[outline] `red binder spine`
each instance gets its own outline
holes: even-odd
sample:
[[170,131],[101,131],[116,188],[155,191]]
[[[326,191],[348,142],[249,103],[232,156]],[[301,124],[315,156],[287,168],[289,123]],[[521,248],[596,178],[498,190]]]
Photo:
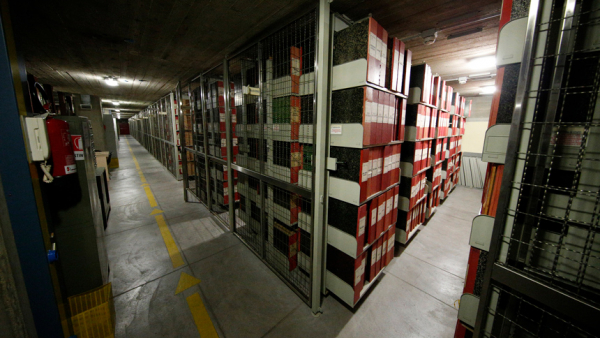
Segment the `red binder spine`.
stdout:
[[405,53],[404,72],[403,86],[404,86],[402,93],[403,94],[408,96],[409,92],[410,84],[410,72],[412,64],[412,52],[409,50],[407,48]]
[[294,47],[290,47],[290,54],[291,58],[290,67],[291,83],[292,87],[291,89],[292,93],[299,94],[300,81],[300,77],[302,74],[302,48]]
[[357,228],[357,256],[363,252],[365,241],[367,222],[367,206],[368,205],[364,204],[359,207],[358,213]]
[[391,189],[386,192],[386,210],[384,226],[383,230],[386,231],[392,223],[392,216],[393,212],[392,212],[394,197],[394,189]]
[[386,93],[384,92],[378,91],[377,110],[377,127],[376,140],[376,144],[382,144],[384,141],[384,136],[383,138],[384,130],[385,100]]
[[369,50],[367,64],[367,81],[374,84],[379,84],[379,71],[380,63],[379,58],[377,52],[377,36],[379,24],[372,18],[369,18],[369,36],[368,40],[369,46]]
[[386,209],[386,197],[384,193],[377,198],[378,200],[378,207],[376,231],[376,237],[380,236],[384,228],[385,215]]
[[392,224],[398,223],[397,222],[398,210],[399,190],[399,186],[396,186],[393,190],[392,219],[391,218]]
[[363,113],[363,145],[372,145],[372,134],[371,130],[372,126],[373,101],[374,89],[365,85],[364,90]]
[[379,107],[379,97],[382,92],[377,90],[371,89],[372,93],[371,110],[370,108],[371,113],[370,124],[370,145],[374,145],[378,143],[378,135],[380,132],[378,121]]
[[370,158],[369,149],[362,149],[361,152],[361,161],[360,159],[361,167],[360,190],[360,200],[361,202],[365,201],[368,197],[369,189],[369,181],[371,170],[369,158]]
[[373,243],[376,237],[377,214],[378,210],[378,199],[376,198],[372,200],[371,200],[369,204],[369,213],[368,217],[369,219],[368,230],[368,234],[367,239],[369,244]]

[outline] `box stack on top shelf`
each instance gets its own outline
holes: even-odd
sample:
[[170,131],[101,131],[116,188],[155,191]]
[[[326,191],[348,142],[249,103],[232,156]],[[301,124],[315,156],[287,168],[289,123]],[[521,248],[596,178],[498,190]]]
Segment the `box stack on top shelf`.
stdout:
[[176,167],[177,159],[180,159],[180,153],[177,145],[179,141],[178,132],[178,117],[176,113],[174,94],[170,93],[131,118],[129,120],[131,135],[144,147],[174,175],[178,180],[182,179],[180,168]]
[[332,93],[331,102],[330,157],[337,159],[337,169],[330,172],[329,183],[327,256],[327,288],[351,306],[355,306],[393,257],[400,176],[400,156],[403,139],[406,102],[409,87],[411,54],[397,38],[388,38],[387,31],[371,17],[337,31],[334,36]]

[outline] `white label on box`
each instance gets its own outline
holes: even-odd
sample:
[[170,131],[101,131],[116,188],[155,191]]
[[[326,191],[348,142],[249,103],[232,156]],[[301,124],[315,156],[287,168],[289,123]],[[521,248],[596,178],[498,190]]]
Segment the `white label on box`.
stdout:
[[377,122],[379,123],[383,123],[384,119],[385,112],[384,111],[384,107],[386,107],[382,104],[377,104],[378,109],[377,112],[378,112],[377,117]]
[[394,198],[392,197],[390,197],[386,202],[386,209],[387,211],[391,211],[393,203]]
[[342,135],[342,125],[332,125],[330,134],[333,135]]
[[376,250],[376,261],[379,261],[381,258],[382,245],[379,245]]
[[374,208],[371,212],[371,226],[374,226],[375,222],[376,224],[377,218],[376,220],[377,216],[377,208]]
[[377,37],[375,33],[370,32],[369,37],[369,55],[378,59],[377,54]]
[[279,132],[280,130],[280,125],[276,124],[274,124],[272,129],[273,129],[274,132]]
[[76,164],[73,164],[69,165],[65,165],[64,168],[66,174],[70,174],[78,172],[77,171]]
[[368,180],[370,171],[370,162],[368,161],[362,164],[362,172],[361,174],[362,178],[361,182],[365,182]]
[[377,219],[378,223],[385,215],[385,203],[382,203],[378,208],[378,212]]
[[292,58],[292,62],[291,67],[292,65],[291,75],[298,76],[299,76],[301,72],[300,69],[300,59],[296,58]]
[[360,266],[357,269],[355,273],[355,277],[354,286],[356,286],[361,280],[365,270],[365,261],[364,258],[361,262]]
[[223,113],[218,114],[220,115],[220,122],[225,122],[225,114]]
[[383,44],[382,40],[377,37],[377,57],[378,60],[383,63]]
[[389,237],[388,242],[388,251],[393,250],[394,246],[395,234],[391,233],[393,234]]
[[359,221],[359,227],[358,236],[362,236],[363,235],[365,231],[366,221],[366,217],[362,217]]
[[398,206],[399,193],[398,195],[397,193],[394,197],[393,206],[395,208],[399,207]]
[[368,163],[368,178],[370,178],[374,176],[373,165],[373,160],[369,160]]

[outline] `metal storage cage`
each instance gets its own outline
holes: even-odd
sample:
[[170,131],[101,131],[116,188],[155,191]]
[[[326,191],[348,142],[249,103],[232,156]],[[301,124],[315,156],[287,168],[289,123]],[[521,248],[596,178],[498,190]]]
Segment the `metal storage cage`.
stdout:
[[600,332],[600,240],[597,235],[600,218],[600,106],[598,99],[600,81],[600,45],[597,40],[600,33],[600,0],[533,0],[530,4],[525,50],[522,62],[502,185],[491,245],[481,284],[481,296],[474,333],[476,337],[597,337]]
[[[321,295],[321,262],[314,268],[313,263],[321,257],[313,255],[314,212],[315,200],[313,191],[315,173],[313,141],[317,124],[315,104],[317,87],[316,72],[319,15],[317,9],[312,9],[286,25],[262,38],[217,66],[178,87],[179,116],[187,119],[186,108],[194,128],[183,127],[187,120],[180,121],[182,149],[192,157],[183,156],[184,188],[207,206],[262,260],[316,312],[320,310],[320,302],[312,302]],[[323,5],[321,20],[329,25],[329,6]],[[194,162],[194,167],[186,167],[186,163]]]
[[175,111],[174,93],[170,93],[131,118],[129,120],[131,135],[159,161],[170,172],[178,179],[182,179],[181,160],[178,148],[179,139],[177,137],[179,130],[176,123],[178,120]]

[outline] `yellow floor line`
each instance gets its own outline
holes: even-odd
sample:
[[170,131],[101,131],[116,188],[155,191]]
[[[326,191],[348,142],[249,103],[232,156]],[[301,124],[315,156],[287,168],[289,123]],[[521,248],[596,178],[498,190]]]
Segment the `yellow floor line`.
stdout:
[[[186,298],[196,326],[201,338],[218,338],[218,335],[199,294],[195,293]],[[156,221],[158,225],[174,268],[180,267],[185,264],[181,254],[165,220],[161,210],[156,209],[150,214],[162,213],[155,216]],[[151,207],[154,208],[158,206],[150,187],[143,174],[136,158],[127,139],[126,141],[142,183]],[[200,282],[199,280],[186,274],[186,278],[182,283],[181,279],[177,289],[176,294]]]
[[149,185],[144,187],[145,192],[151,207],[153,208],[158,206],[157,202],[153,194]]
[[205,307],[199,294],[197,292],[186,298],[189,307],[194,319],[196,326],[201,338],[217,338],[219,337]]
[[166,246],[174,268],[180,267],[180,266],[184,265],[184,261],[176,244],[173,237],[163,216],[163,213],[155,216],[158,225],[162,236]]

